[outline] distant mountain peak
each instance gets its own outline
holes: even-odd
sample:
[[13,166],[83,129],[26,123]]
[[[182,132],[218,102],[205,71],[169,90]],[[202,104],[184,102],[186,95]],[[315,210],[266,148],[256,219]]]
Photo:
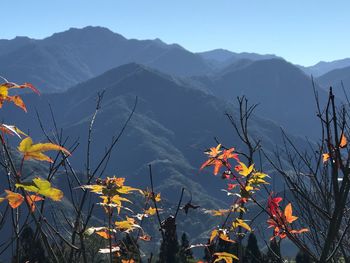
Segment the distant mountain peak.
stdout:
[[49,42],[54,42],[58,43],[61,42],[78,41],[82,41],[92,39],[90,40],[96,39],[96,40],[100,39],[113,38],[121,40],[126,40],[122,35],[115,33],[109,29],[104,27],[98,26],[85,26],[87,27],[79,28],[75,28],[73,27],[65,31],[53,34],[53,35],[45,39],[44,40],[44,41]]

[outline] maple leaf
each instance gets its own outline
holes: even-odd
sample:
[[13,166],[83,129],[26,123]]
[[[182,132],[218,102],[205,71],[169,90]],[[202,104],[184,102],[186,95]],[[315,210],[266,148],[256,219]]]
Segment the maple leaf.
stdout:
[[347,140],[346,136],[342,133],[339,146],[341,148],[345,148],[347,145]]
[[51,183],[48,181],[44,179],[37,177],[32,180],[32,182],[28,182],[14,185],[18,188],[22,188],[27,191],[29,192],[33,192],[49,198],[53,200],[54,201],[60,201],[63,197],[63,192],[60,190],[56,188],[51,187]]
[[330,158],[330,154],[328,153],[324,153],[322,154],[323,162],[323,163],[327,162]]
[[29,83],[25,83],[21,85],[19,85],[15,83],[10,82],[7,82],[0,84],[0,108],[2,107],[4,102],[6,101],[14,103],[14,104],[22,109],[26,112],[27,112],[26,106],[25,105],[21,97],[17,95],[15,96],[10,96],[9,93],[9,89],[19,88],[20,89],[28,88],[39,94],[40,94],[38,90],[31,84]]
[[28,135],[23,132],[15,126],[11,125],[4,124],[0,124],[0,131],[1,131],[6,134],[15,135],[19,137],[20,139],[21,137],[21,135],[28,136]]
[[145,214],[148,215],[150,215],[151,216],[156,214],[157,209],[152,207],[148,208],[146,211],[145,209]]
[[9,190],[5,190],[6,194],[7,194],[6,197],[2,198],[0,198],[0,202],[7,200],[10,206],[10,207],[14,209],[18,207],[23,203],[24,199],[24,198],[21,194],[13,192]]
[[36,207],[35,205],[35,201],[36,202],[44,200],[43,198],[37,195],[26,195],[26,199],[32,213],[33,212],[34,212]]
[[219,262],[224,259],[225,263],[233,263],[233,259],[238,260],[239,260],[239,258],[233,254],[232,254],[225,252],[218,252],[213,254],[215,255],[213,256],[216,256],[216,258],[214,262]]
[[217,175],[218,174],[220,169],[223,165],[223,161],[219,159],[213,158],[208,159],[206,162],[204,162],[200,168],[200,170],[204,169],[206,167],[210,166],[214,166],[214,175]]
[[208,155],[209,155],[209,156],[214,158],[218,156],[222,151],[220,150],[221,146],[221,144],[219,144],[215,147],[210,148],[210,150],[204,153]]
[[94,232],[103,238],[106,239],[110,239],[112,237],[108,230],[106,229],[103,230]]
[[237,218],[232,224],[233,228],[236,228],[241,227],[245,229],[250,232],[252,231],[250,226],[245,222],[244,221],[244,220]]
[[224,150],[222,154],[217,158],[222,159],[226,161],[231,158],[235,159],[236,161],[240,162],[239,157],[238,159],[238,154],[232,152],[236,149],[233,148],[229,148],[231,149]]
[[283,198],[279,197],[272,198],[271,194],[268,199],[268,209],[270,213],[272,216],[276,216],[276,215],[280,214],[279,211],[279,203],[283,200],[281,199]]
[[238,163],[240,164],[240,169],[239,174],[245,177],[249,175],[253,171],[254,165],[255,164],[253,164],[248,167],[242,162]]
[[288,223],[291,223],[298,219],[298,217],[292,215],[292,206],[290,202],[285,208],[284,213],[285,218]]
[[63,147],[55,144],[49,143],[43,143],[33,144],[32,138],[28,137],[24,139],[23,139],[20,144],[18,148],[18,149],[24,156],[24,160],[30,159],[34,159],[43,161],[47,161],[52,163],[53,161],[51,158],[44,154],[42,153],[44,152],[53,150],[58,151],[62,151],[69,155],[70,155],[70,152]]
[[115,223],[116,227],[122,231],[126,232],[127,233],[132,231],[136,228],[142,228],[137,224],[135,223],[135,219],[128,217],[126,217],[126,220],[122,221],[116,221]]

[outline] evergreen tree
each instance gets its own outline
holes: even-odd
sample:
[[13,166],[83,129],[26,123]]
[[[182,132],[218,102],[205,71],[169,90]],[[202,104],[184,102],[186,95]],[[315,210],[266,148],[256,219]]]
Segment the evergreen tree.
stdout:
[[262,256],[258,246],[258,243],[255,235],[253,234],[255,233],[250,233],[249,237],[248,238],[247,246],[245,250],[244,260],[242,261],[249,263],[260,263],[262,260]]
[[270,243],[269,249],[266,256],[265,261],[265,262],[272,263],[279,263],[283,262],[281,260],[280,246],[280,243],[275,240],[277,239],[273,239]]
[[190,259],[193,259],[193,255],[191,249],[189,249],[189,241],[187,236],[184,232],[181,238],[181,245],[179,253],[179,262],[184,263],[189,262]]
[[[34,234],[32,228],[29,226],[25,226],[21,234],[20,235],[20,257],[19,262],[30,262],[41,263],[48,262],[47,257],[46,259],[45,251],[40,241],[41,240],[34,240]],[[14,261],[16,262],[15,258]]]
[[311,263],[311,259],[308,254],[303,253],[305,252],[299,251],[295,259],[296,263]]
[[162,222],[162,229],[164,230],[164,234],[160,249],[159,257],[158,262],[161,263],[178,263],[179,261],[178,253],[179,251],[179,246],[176,231],[176,224],[175,219],[172,215]]

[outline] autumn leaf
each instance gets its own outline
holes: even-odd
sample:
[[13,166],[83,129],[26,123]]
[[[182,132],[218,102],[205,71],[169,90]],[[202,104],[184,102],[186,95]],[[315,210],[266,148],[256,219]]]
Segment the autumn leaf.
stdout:
[[43,198],[37,195],[27,195],[26,198],[28,204],[30,208],[31,212],[34,212],[36,207],[35,202],[36,202],[44,200]]
[[23,188],[25,190],[29,192],[33,192],[49,198],[53,200],[54,201],[60,201],[63,197],[63,192],[60,190],[56,188],[51,187],[51,183],[48,181],[37,177],[30,182],[19,184],[14,185],[19,188]]
[[219,231],[215,229],[215,230],[212,231],[210,237],[209,241],[211,244],[214,239],[219,233]]
[[24,160],[30,159],[34,159],[43,161],[47,161],[52,163],[53,161],[51,158],[44,154],[42,153],[44,152],[53,150],[58,151],[62,151],[69,155],[70,155],[70,152],[63,147],[55,144],[49,143],[43,143],[33,144],[32,138],[28,137],[24,139],[23,139],[20,144],[18,148],[18,149],[24,156]]
[[223,165],[223,161],[215,158],[210,158],[210,159],[203,163],[201,167],[200,166],[200,170],[204,169],[206,167],[210,166],[214,166],[214,172],[213,170],[214,175],[217,175],[219,173],[220,169]]
[[221,144],[219,144],[215,147],[210,148],[210,150],[206,152],[205,153],[209,155],[209,156],[214,158],[218,156],[222,151],[220,150],[221,146]]
[[28,135],[23,132],[15,126],[12,125],[2,124],[0,126],[0,131],[1,131],[6,134],[15,135],[19,137],[20,139],[21,137],[21,135],[28,136]]
[[7,200],[10,206],[10,207],[14,209],[18,207],[23,203],[24,199],[24,198],[21,194],[13,192],[9,190],[5,190],[6,194],[7,194],[6,197],[2,198],[0,198],[0,202]]
[[284,213],[286,220],[289,223],[291,223],[298,219],[298,217],[292,215],[292,206],[290,202],[285,208]]
[[345,135],[343,134],[345,133],[342,133],[339,146],[341,148],[345,148],[347,145],[347,139]]
[[148,208],[146,211],[145,209],[145,214],[150,215],[151,216],[156,214],[157,209],[152,207]]
[[232,254],[225,252],[218,252],[213,254],[215,255],[213,256],[216,256],[216,258],[214,262],[219,262],[224,259],[225,263],[233,263],[233,259],[238,260],[239,260],[239,258],[233,254]]
[[15,83],[10,82],[7,82],[0,84],[0,108],[2,107],[4,102],[6,101],[14,103],[14,104],[22,109],[26,112],[27,112],[26,106],[25,105],[21,97],[17,95],[13,96],[9,96],[9,89],[19,88],[20,89],[28,88],[32,90],[38,94],[40,94],[38,90],[31,84],[29,83],[25,83],[21,85],[19,85]]
[[245,229],[250,232],[252,231],[250,226],[245,222],[244,221],[244,220],[237,218],[232,224],[233,228],[236,228],[241,227]]
[[104,230],[94,232],[103,238],[106,239],[110,239],[111,237],[111,236],[108,230],[104,229]]
[[128,217],[126,217],[126,220],[122,221],[116,221],[115,223],[116,227],[122,231],[127,232],[127,233],[130,232],[136,228],[141,228],[140,226],[135,223],[135,219]]
[[255,164],[253,164],[248,167],[242,162],[239,163],[241,168],[239,172],[239,174],[245,177],[249,175],[253,171],[254,165]]
[[330,158],[330,154],[328,153],[324,153],[322,154],[323,162],[323,163],[327,162]]

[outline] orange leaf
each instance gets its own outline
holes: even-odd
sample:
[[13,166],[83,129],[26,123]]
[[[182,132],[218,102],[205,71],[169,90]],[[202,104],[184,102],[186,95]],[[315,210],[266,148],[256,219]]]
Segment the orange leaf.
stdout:
[[323,159],[323,163],[327,162],[330,158],[330,154],[328,153],[323,153],[322,155]]
[[110,233],[106,230],[101,230],[103,231],[96,231],[95,233],[104,238],[105,239],[110,239],[111,237]]
[[8,100],[13,102],[14,104],[22,109],[26,112],[27,112],[26,106],[25,105],[21,97],[17,95],[15,96],[8,96]]
[[7,194],[6,199],[8,200],[10,207],[14,209],[18,207],[23,203],[24,199],[24,198],[21,194],[13,192],[9,190],[5,190],[5,191]]
[[32,195],[28,196],[27,194],[26,199],[30,207],[31,212],[34,212],[36,207],[34,202],[36,202],[44,200],[42,197],[36,195]]
[[347,139],[345,135],[343,133],[341,136],[339,147],[341,148],[345,148],[347,145]]
[[298,217],[292,215],[292,206],[290,202],[286,207],[284,211],[284,214],[287,222],[290,223],[291,223],[298,219]]

